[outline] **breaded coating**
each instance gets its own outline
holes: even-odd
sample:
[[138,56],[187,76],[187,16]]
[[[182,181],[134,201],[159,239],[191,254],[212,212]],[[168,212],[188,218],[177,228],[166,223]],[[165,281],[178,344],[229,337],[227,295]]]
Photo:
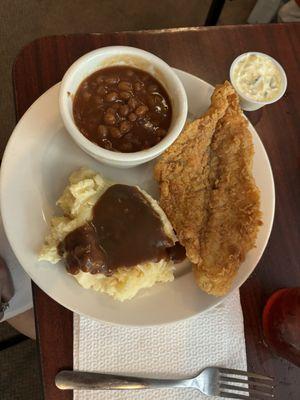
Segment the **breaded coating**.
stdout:
[[197,285],[206,292],[218,296],[224,295],[229,289],[240,265],[248,251],[254,247],[259,227],[261,224],[260,195],[252,174],[252,164],[254,152],[251,134],[248,129],[248,124],[239,107],[237,95],[228,81],[216,87],[211,99],[211,106],[203,116],[187,125],[179,137],[162,156],[155,166],[155,177],[160,186],[160,203],[174,227],[180,242],[186,249],[187,256],[192,263]]

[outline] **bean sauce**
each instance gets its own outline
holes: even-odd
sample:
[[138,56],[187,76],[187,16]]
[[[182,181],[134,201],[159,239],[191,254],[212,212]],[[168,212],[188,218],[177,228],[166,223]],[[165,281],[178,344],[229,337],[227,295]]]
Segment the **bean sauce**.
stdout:
[[146,72],[135,68],[124,66],[114,66],[97,71],[85,79],[80,85],[75,95],[73,105],[73,112],[75,123],[83,135],[91,141],[106,149],[121,152],[136,152],[152,147],[161,141],[167,133],[171,123],[172,111],[170,100],[164,87],[152,76]]

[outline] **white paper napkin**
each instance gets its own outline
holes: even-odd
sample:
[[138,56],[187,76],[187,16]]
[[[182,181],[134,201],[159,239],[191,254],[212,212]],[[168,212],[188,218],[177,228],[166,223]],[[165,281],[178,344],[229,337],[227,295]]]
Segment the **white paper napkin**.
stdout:
[[[85,317],[74,314],[74,369],[116,374],[131,374],[136,376],[170,378],[189,377],[198,373],[202,368],[214,365],[247,370],[243,322],[243,317],[240,303],[239,292],[235,291],[222,304],[207,312],[194,318],[174,324],[149,328],[131,328],[105,325]],[[167,400],[184,400],[205,399],[209,398],[194,390],[174,389],[161,389],[159,390],[129,391],[74,391],[74,400],[107,400],[111,399],[134,400],[148,400],[152,399]]]

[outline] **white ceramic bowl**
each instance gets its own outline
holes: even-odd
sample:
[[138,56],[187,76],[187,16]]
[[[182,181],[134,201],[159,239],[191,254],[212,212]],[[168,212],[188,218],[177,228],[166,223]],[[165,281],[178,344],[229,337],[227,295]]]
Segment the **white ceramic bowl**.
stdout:
[[[234,88],[239,95],[241,108],[246,111],[253,111],[258,109],[266,105],[271,104],[279,100],[284,94],[286,90],[287,86],[287,78],[284,70],[280,64],[276,60],[270,56],[264,53],[258,52],[247,52],[238,56],[233,62],[230,68],[230,80]],[[253,100],[253,99],[241,92],[235,84],[233,76],[233,72],[237,63],[243,58],[250,54],[255,54],[263,56],[271,60],[277,67],[281,75],[282,83],[281,90],[276,97],[270,101],[265,102]]]
[[[187,97],[183,85],[171,67],[161,59],[150,53],[140,49],[124,46],[112,46],[98,49],[86,54],[80,58],[68,69],[63,78],[61,85],[59,97],[59,102],[60,112],[64,123],[67,130],[76,143],[86,152],[99,161],[111,165],[124,168],[142,164],[160,155],[165,149],[171,145],[183,129],[186,120],[188,107],[187,102]],[[74,96],[80,84],[87,76],[100,69],[117,65],[127,65],[141,69],[149,73],[157,79],[165,88],[169,96],[172,107],[172,118],[170,127],[166,136],[156,145],[148,149],[142,151],[131,153],[125,153],[110,151],[100,147],[87,139],[79,130],[75,124],[73,116],[73,102]]]

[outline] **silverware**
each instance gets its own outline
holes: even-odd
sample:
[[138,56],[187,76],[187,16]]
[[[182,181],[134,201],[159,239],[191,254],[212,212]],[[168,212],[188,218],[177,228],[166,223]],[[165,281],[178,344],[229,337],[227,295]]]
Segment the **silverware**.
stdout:
[[208,396],[220,396],[224,398],[245,399],[260,400],[274,398],[273,389],[273,378],[249,372],[231,369],[212,367],[208,367],[201,371],[199,375],[193,378],[176,380],[172,379],[158,379],[140,378],[125,376],[109,375],[98,373],[75,371],[60,371],[56,376],[55,383],[58,388],[64,390],[70,389],[101,390],[130,390],[145,389],[168,388],[191,388],[196,389]]

